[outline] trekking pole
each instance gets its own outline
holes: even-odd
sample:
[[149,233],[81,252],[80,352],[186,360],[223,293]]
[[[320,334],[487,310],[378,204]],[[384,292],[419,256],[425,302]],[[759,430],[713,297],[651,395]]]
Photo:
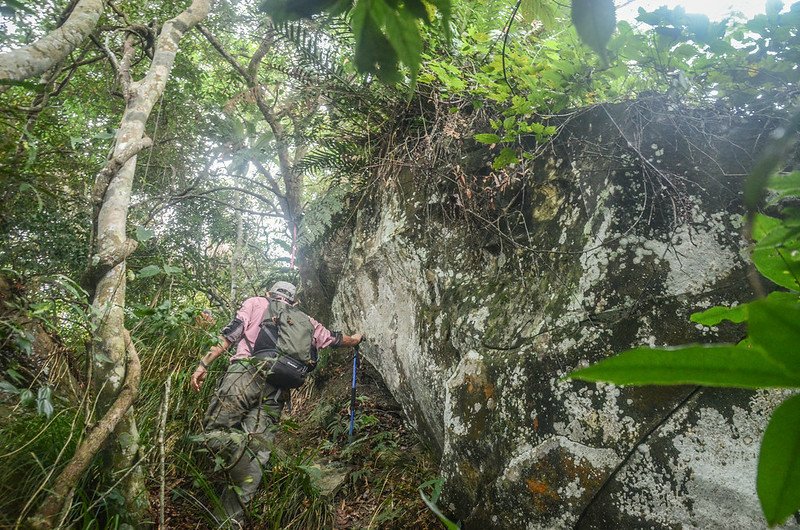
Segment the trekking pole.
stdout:
[[354,348],[353,367],[351,397],[351,403],[350,418],[348,438],[348,443],[352,443],[354,427],[356,404],[356,377],[359,358],[359,347],[357,344]]

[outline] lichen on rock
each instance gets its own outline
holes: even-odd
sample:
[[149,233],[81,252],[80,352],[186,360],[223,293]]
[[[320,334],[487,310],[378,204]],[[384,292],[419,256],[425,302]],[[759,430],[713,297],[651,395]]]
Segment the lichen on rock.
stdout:
[[[562,380],[570,371],[639,344],[661,345],[741,339],[743,329],[732,325],[698,328],[688,320],[691,312],[721,303],[737,303],[752,299],[740,233],[743,208],[739,191],[751,159],[742,159],[740,145],[759,150],[758,126],[686,108],[683,114],[705,119],[706,132],[679,129],[679,119],[648,107],[651,119],[640,123],[627,104],[590,109],[564,127],[546,155],[525,166],[515,184],[483,204],[465,203],[456,179],[420,180],[412,193],[407,169],[397,169],[398,181],[376,193],[373,204],[337,236],[350,240],[349,254],[338,266],[331,312],[336,326],[364,332],[369,341],[362,351],[380,373],[414,425],[441,458],[441,475],[446,478],[443,507],[466,528],[513,528],[714,527],[721,519],[741,528],[766,527],[759,510],[754,485],[757,445],[769,413],[779,400],[776,393],[669,387],[623,388]],[[463,143],[464,160],[490,159],[491,153]],[[481,216],[470,215],[469,209],[482,207]]]

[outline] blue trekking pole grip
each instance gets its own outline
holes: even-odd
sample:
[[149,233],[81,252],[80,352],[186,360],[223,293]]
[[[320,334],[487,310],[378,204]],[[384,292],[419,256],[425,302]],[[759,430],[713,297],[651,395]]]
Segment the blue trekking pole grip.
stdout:
[[349,431],[348,436],[348,443],[352,443],[356,405],[356,379],[359,356],[359,347],[357,344],[354,348],[353,367],[352,377],[351,398]]

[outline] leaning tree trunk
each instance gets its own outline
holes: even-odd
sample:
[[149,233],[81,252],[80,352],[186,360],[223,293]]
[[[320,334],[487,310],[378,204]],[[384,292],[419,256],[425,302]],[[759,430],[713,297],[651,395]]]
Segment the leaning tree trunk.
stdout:
[[63,25],[54,30],[32,44],[0,54],[0,81],[21,81],[42,74],[64,60],[95,28],[104,8],[104,0],[80,0],[76,5]]
[[[124,314],[126,283],[126,258],[136,247],[135,242],[127,237],[127,219],[138,152],[152,143],[145,136],[145,125],[155,104],[162,95],[173,66],[181,37],[206,17],[210,9],[211,0],[194,0],[188,8],[176,17],[165,23],[158,37],[151,66],[142,80],[133,81],[130,76],[130,65],[133,55],[131,39],[127,40],[122,60],[118,63],[112,54],[106,51],[118,70],[126,95],[126,107],[117,133],[114,153],[106,168],[98,174],[93,192],[96,209],[95,230],[91,277],[95,280],[93,307],[96,318],[96,330],[93,343],[93,385],[97,393],[96,413],[108,433],[113,429],[112,443],[106,445],[111,453],[111,472],[115,482],[119,481],[126,499],[126,507],[133,521],[142,520],[149,505],[142,472],[138,460],[138,436],[132,408],[125,405],[125,414],[119,414],[120,401],[133,402],[128,391],[133,373],[126,366],[138,366],[135,350],[126,343],[127,331],[124,326]],[[73,461],[80,458],[81,466],[66,466],[64,473],[69,471],[71,480],[64,480],[63,473],[38,511],[36,521],[41,526],[51,528],[70,493],[68,485],[76,483],[91,459],[86,457],[87,452],[94,454],[101,445],[95,442],[91,447],[84,442],[77,450]],[[117,423],[111,427],[104,421],[112,412]]]

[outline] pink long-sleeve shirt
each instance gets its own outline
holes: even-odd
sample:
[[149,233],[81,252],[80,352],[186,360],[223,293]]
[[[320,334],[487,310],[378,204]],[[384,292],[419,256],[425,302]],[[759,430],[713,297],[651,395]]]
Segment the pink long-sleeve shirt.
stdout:
[[[266,297],[252,297],[244,301],[230,325],[223,330],[223,335],[228,341],[235,342],[243,333],[247,340],[239,340],[236,351],[231,357],[231,361],[249,358],[251,354],[247,341],[255,345],[260,329],[260,325],[270,302]],[[333,345],[336,341],[336,335],[320,323],[309,316],[310,321],[314,328],[312,344],[317,350]],[[242,323],[237,324],[237,320]]]

